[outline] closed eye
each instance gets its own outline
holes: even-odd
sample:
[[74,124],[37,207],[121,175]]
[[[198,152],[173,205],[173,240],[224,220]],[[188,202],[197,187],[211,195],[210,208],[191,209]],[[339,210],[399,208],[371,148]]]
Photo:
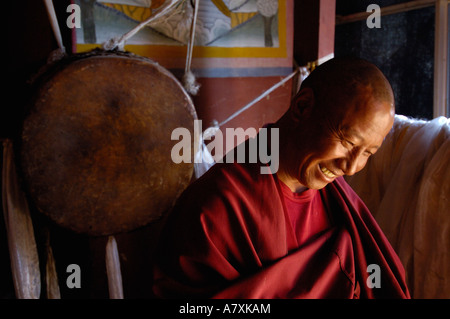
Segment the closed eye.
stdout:
[[[354,149],[356,146],[356,144],[347,139],[342,139],[341,142],[344,147]],[[375,154],[367,150],[362,153],[367,157],[369,157]]]
[[348,147],[354,147],[355,145],[355,143],[353,143],[350,141],[346,139],[342,139],[341,142],[343,146]]

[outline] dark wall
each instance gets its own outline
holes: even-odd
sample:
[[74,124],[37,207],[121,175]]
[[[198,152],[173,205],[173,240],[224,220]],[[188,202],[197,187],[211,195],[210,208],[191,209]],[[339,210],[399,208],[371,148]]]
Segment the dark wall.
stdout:
[[[5,38],[4,47],[5,56],[3,69],[6,81],[3,83],[5,91],[4,101],[0,107],[0,138],[11,137],[17,129],[21,116],[22,108],[26,98],[24,92],[28,89],[27,82],[45,64],[50,53],[58,47],[52,31],[44,4],[44,1],[25,0],[23,1],[10,1],[5,4],[6,9],[2,19],[6,30],[4,34]],[[60,0],[53,3],[58,14],[67,15],[65,11],[71,0]],[[70,40],[71,34],[68,28],[60,27],[64,42],[70,45]]]
[[[434,37],[434,17],[435,11],[433,6],[425,8],[381,17],[381,28],[368,28],[365,20],[336,26],[335,51],[335,56],[353,55],[366,59],[376,64],[384,73],[391,83],[395,93],[397,114],[419,118],[432,119],[433,115],[433,101]],[[398,0],[381,1],[367,0],[337,0],[337,14],[344,15],[365,11],[368,5],[372,3],[378,4],[382,7],[403,2]]]

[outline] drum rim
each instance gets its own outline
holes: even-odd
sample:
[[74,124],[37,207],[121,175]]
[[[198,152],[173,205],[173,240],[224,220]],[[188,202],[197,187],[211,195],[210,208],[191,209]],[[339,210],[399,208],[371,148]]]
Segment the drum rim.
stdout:
[[[15,148],[16,159],[19,164],[18,168],[22,184],[29,199],[33,197],[30,190],[31,181],[26,176],[23,160],[22,148],[23,139],[24,125],[30,115],[29,113],[33,108],[37,98],[40,94],[41,88],[60,72],[70,65],[89,59],[95,59],[110,58],[134,60],[147,63],[155,67],[175,83],[182,93],[186,101],[183,105],[183,109],[191,116],[192,120],[198,119],[195,107],[191,97],[177,78],[168,70],[163,67],[158,63],[148,58],[140,56],[130,52],[114,50],[108,51],[100,49],[95,49],[88,52],[79,53],[68,56],[45,66],[34,79],[31,83],[32,90],[29,98],[27,111],[24,114],[18,136],[18,141]],[[145,223],[139,223],[139,225],[131,227],[127,226],[125,230],[115,230],[119,227],[109,227],[108,233],[102,232],[102,233],[89,230],[80,231],[69,227],[66,223],[61,223],[57,222],[48,214],[44,212],[35,205],[35,209],[44,216],[51,222],[58,226],[62,227],[74,232],[94,236],[104,236],[127,232],[143,227],[164,217],[172,208],[175,202],[184,190],[189,185],[190,180],[186,179],[184,189],[179,190],[172,203],[168,208],[156,214],[148,216]],[[189,166],[189,175],[193,176],[194,165],[192,162]]]

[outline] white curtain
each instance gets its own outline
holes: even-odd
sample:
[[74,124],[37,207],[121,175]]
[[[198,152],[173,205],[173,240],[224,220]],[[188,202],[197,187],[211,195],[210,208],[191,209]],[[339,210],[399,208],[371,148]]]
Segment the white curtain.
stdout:
[[407,273],[407,281],[413,298],[450,298],[450,128],[450,120],[442,117],[429,121],[416,120],[397,115],[394,126],[380,149],[369,161],[363,171],[346,179],[364,201],[369,208],[400,257]]

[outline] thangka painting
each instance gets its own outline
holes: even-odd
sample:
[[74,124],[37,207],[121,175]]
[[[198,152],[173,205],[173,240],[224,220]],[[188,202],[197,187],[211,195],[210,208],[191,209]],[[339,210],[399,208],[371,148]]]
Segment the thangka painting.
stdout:
[[[195,41],[191,68],[199,77],[257,76],[286,75],[292,71],[293,0],[199,0],[199,4],[195,30]],[[164,8],[170,0],[76,0],[73,2],[79,5],[81,10],[81,27],[74,29],[74,52],[83,52],[100,46],[112,38],[119,37]],[[173,70],[183,70],[185,63],[195,2],[194,0],[179,0],[169,12],[148,24],[125,43],[125,50],[150,58],[167,68]]]

